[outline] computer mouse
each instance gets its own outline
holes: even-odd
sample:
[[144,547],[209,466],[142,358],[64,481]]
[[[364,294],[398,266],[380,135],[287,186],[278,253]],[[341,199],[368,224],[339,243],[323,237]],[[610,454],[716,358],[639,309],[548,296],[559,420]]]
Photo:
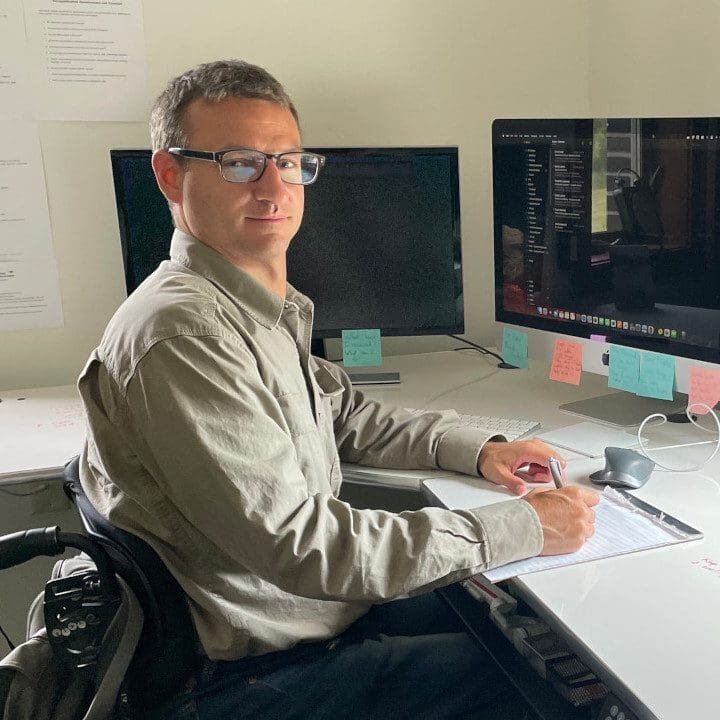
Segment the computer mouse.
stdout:
[[592,473],[589,477],[594,484],[631,489],[637,489],[643,486],[649,478],[655,466],[654,462],[637,451],[625,448],[613,447],[606,447],[605,452],[605,468]]

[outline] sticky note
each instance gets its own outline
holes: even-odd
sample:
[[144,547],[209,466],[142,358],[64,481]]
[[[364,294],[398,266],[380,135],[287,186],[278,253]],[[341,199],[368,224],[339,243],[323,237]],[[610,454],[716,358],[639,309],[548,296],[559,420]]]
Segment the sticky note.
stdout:
[[606,335],[592,334],[590,336],[590,340],[596,342],[606,342]]
[[[699,402],[712,408],[720,401],[720,371],[694,366],[690,366],[689,396],[688,405]],[[701,407],[691,407],[691,412],[700,415],[707,414],[707,410]]]
[[549,376],[551,380],[568,383],[568,384],[579,385],[582,371],[582,347],[581,343],[557,339],[555,342],[554,351]]
[[637,391],[638,395],[659,399],[672,400],[675,375],[675,357],[652,352],[645,352],[642,357],[640,367],[640,373]]
[[379,366],[382,362],[380,329],[360,329],[358,330],[342,330],[342,340],[343,362],[345,366]]
[[610,349],[609,354],[609,364],[608,387],[635,393],[637,393],[640,371],[641,353],[637,350],[631,349],[626,347],[613,345]]
[[505,362],[513,365],[519,368],[528,368],[528,337],[526,333],[511,328],[503,327],[502,356]]

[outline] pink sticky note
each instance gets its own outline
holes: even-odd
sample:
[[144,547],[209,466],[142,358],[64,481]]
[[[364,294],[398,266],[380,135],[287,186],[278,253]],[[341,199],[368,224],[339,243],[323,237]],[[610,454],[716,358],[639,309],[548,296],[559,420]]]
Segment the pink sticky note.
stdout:
[[[694,366],[690,366],[689,403],[690,407],[694,402],[700,402],[712,408],[720,401],[720,371]],[[707,414],[707,412],[703,407],[692,407],[692,412],[699,415]]]
[[581,376],[582,366],[582,345],[581,343],[557,339],[555,342],[554,352],[549,377],[553,380],[570,384],[579,385]]
[[590,340],[596,342],[606,342],[606,335],[592,334],[590,336]]

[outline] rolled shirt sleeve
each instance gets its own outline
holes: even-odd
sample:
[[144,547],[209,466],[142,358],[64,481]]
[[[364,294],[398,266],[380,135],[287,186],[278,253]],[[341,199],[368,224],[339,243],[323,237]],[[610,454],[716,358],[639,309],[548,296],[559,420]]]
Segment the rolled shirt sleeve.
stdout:
[[436,468],[478,476],[478,459],[483,446],[488,440],[505,441],[504,436],[467,426],[461,426],[458,414],[452,410],[430,410],[420,413],[368,399],[363,393],[353,387],[347,375],[341,368],[319,360],[343,387],[342,401],[335,414],[335,434],[339,452],[343,461],[378,467],[405,469]]

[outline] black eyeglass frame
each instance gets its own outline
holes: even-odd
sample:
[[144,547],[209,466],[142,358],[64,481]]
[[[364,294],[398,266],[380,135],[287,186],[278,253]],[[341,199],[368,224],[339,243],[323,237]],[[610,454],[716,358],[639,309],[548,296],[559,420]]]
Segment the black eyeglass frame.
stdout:
[[[274,154],[267,153],[251,148],[240,147],[217,151],[204,151],[173,147],[166,152],[180,157],[217,162],[222,180],[236,184],[255,182],[261,179],[267,167],[268,159],[272,160],[277,164],[277,160],[283,156],[299,154],[312,156],[318,160],[318,164],[315,175],[308,183],[294,183],[282,178],[283,182],[295,185],[310,185],[316,181],[322,168],[325,164],[325,156],[316,153],[299,150],[295,150]],[[262,169],[256,178],[246,181],[230,180],[223,173],[222,159],[224,155],[239,151],[251,151],[264,157],[264,163]]]

